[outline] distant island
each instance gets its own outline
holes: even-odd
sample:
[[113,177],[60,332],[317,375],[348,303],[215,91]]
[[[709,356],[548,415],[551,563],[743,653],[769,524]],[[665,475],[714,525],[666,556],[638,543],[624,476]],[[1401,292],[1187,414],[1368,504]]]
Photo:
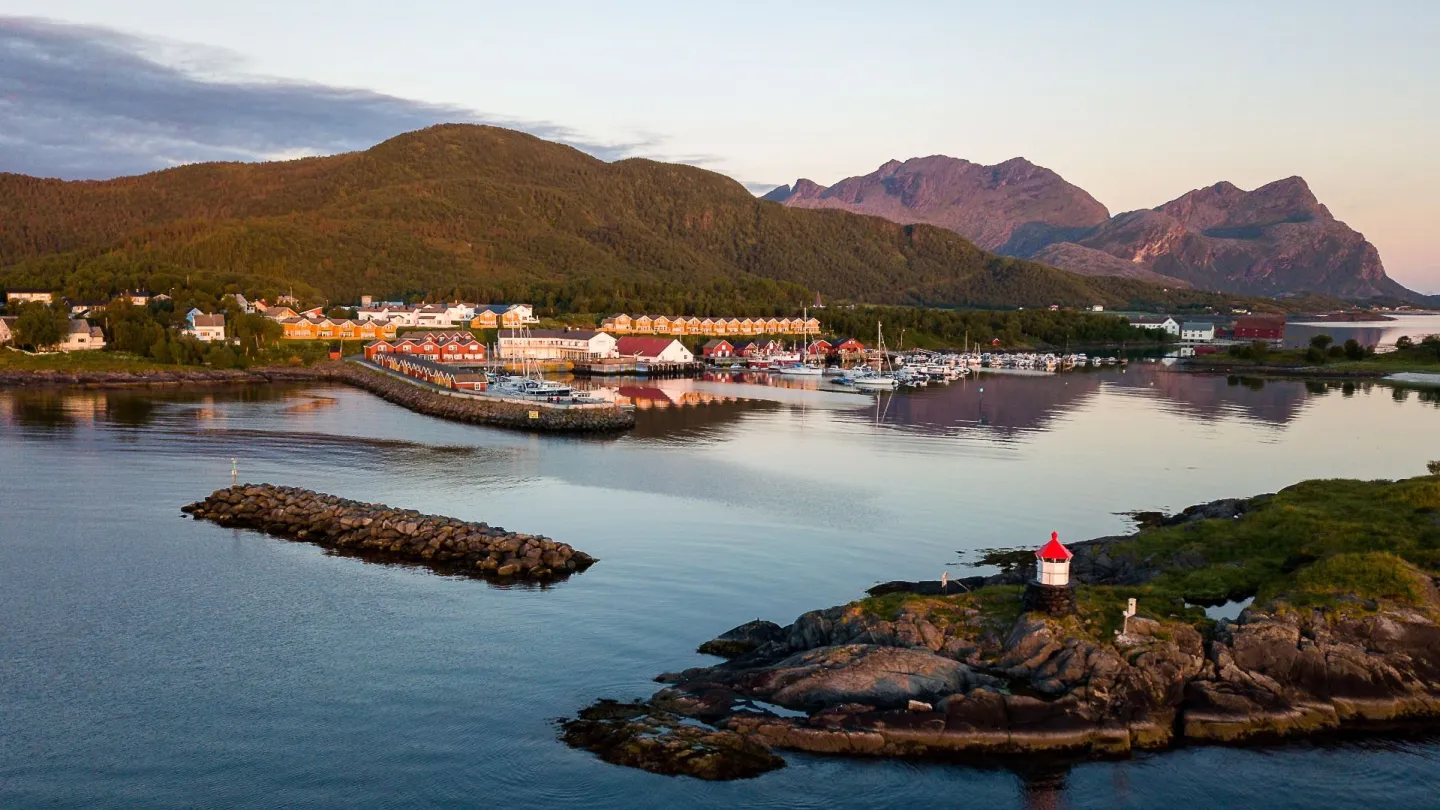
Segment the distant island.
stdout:
[[[1260,741],[1440,717],[1440,463],[1432,461],[1429,475],[1400,481],[1305,481],[1273,495],[1213,502],[1171,516],[1141,515],[1146,528],[1131,535],[987,554],[983,561],[1001,567],[999,574],[947,582],[887,582],[857,602],[807,613],[788,626],[757,620],[738,627],[699,648],[729,661],[658,677],[666,686],[647,701],[601,701],[560,724],[563,739],[617,764],[709,779],[744,778],[783,766],[782,750],[884,757],[1062,754],[1114,755],[1190,742]],[[1208,618],[1204,606],[1231,605],[1230,618]]]

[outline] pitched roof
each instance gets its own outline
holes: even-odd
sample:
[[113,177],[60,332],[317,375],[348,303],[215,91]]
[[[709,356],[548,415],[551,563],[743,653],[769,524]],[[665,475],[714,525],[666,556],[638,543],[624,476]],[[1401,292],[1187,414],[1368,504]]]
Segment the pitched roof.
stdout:
[[1052,561],[1068,561],[1073,557],[1073,553],[1060,543],[1058,539],[1058,532],[1053,532],[1050,541],[1035,554],[1037,559]]
[[736,345],[727,340],[722,338],[717,339],[711,339],[704,344],[704,348],[709,349],[717,348],[722,344],[732,345],[732,348]]
[[617,349],[620,355],[624,356],[631,355],[657,356],[671,345],[680,342],[674,338],[656,337],[622,337],[617,340]]
[[194,317],[194,326],[198,328],[201,327],[225,327],[225,319],[223,315],[219,314],[199,314]]
[[[530,330],[529,336],[537,338],[556,338],[588,341],[596,336],[604,333],[592,330],[579,330],[544,329],[540,330]],[[501,339],[510,339],[502,334]]]
[[1185,322],[1182,327],[1182,331],[1201,331],[1214,328],[1214,324],[1207,322]]

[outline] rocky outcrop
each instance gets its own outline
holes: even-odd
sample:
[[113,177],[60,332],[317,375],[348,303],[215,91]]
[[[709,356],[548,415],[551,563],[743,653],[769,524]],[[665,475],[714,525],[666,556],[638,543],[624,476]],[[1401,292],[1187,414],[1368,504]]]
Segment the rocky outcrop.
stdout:
[[279,537],[312,543],[341,552],[390,561],[401,561],[422,565],[449,574],[461,574],[499,581],[553,582],[588,569],[596,560],[586,554],[542,536],[513,533],[498,527],[345,499],[297,488],[250,484],[220,489],[203,500],[182,508],[185,513],[226,526],[256,529]]
[[940,155],[888,162],[869,175],[848,178],[826,188],[801,178],[793,188],[784,185],[764,197],[797,208],[834,208],[882,217],[904,224],[933,224],[959,233],[986,250],[998,250],[1011,241],[1017,230],[1036,223],[1047,228],[1078,229],[1081,233],[1107,220],[1109,211],[1085,191],[1069,183],[1053,171],[1017,157],[991,167]]
[[[609,725],[605,744],[586,745],[614,762],[638,744],[651,753],[682,749],[700,723],[731,748],[748,743],[766,748],[871,756],[969,755],[1004,756],[1039,751],[1108,756],[1190,742],[1261,741],[1347,728],[1440,719],[1440,594],[1435,575],[1389,553],[1318,558],[1301,549],[1280,564],[1285,589],[1247,607],[1236,619],[1212,621],[1154,582],[1212,565],[1192,543],[1142,542],[1133,535],[1072,543],[1071,578],[1080,585],[1064,590],[1074,613],[1051,616],[1024,598],[1025,569],[940,583],[889,582],[872,588],[870,599],[802,614],[787,627],[757,620],[731,630],[700,648],[730,657],[727,662],[658,676],[664,688],[634,710],[643,715],[661,711],[671,722]],[[1202,536],[1201,526],[1231,525],[1251,514],[1288,509],[1287,492],[1200,504],[1175,515],[1136,514],[1139,524],[1165,533]],[[1309,591],[1306,577],[1329,564],[1330,572],[1362,566],[1368,576],[1392,578],[1385,597],[1361,598],[1331,586]],[[1425,503],[1433,494],[1427,479],[1422,484],[1393,496],[1397,503]],[[1140,614],[1121,621],[1126,596],[1138,593]]]

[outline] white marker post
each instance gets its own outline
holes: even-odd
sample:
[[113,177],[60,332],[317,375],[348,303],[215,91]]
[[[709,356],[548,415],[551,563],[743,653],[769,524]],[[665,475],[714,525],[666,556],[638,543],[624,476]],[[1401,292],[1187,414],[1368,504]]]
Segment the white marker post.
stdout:
[[1137,603],[1135,598],[1128,599],[1126,610],[1123,612],[1122,635],[1128,635],[1128,619],[1136,615],[1137,609]]
[[232,456],[232,487],[238,486],[238,459]]
[[942,577],[940,581],[940,591],[942,595],[947,594],[948,582],[948,571],[942,572]]

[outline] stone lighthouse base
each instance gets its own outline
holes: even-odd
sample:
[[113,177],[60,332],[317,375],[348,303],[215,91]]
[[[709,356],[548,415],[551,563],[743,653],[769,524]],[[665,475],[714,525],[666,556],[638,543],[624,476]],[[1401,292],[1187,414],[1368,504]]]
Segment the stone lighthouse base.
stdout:
[[1077,610],[1075,591],[1072,585],[1044,585],[1031,579],[1026,585],[1023,596],[1023,606],[1026,611],[1035,611],[1058,617],[1075,614]]

